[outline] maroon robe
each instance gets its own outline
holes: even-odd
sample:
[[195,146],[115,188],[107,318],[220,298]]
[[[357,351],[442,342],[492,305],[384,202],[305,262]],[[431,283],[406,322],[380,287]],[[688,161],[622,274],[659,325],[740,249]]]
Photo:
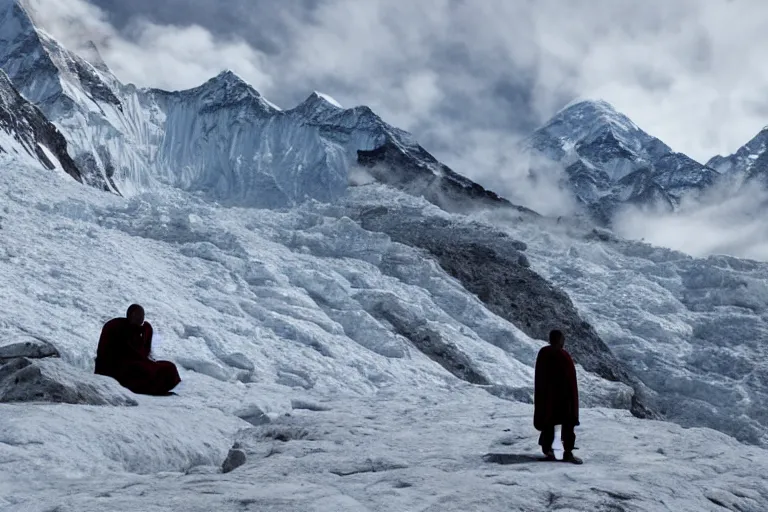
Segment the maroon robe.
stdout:
[[571,357],[568,352],[550,345],[544,347],[539,351],[536,362],[535,371],[534,400],[534,427],[540,431],[558,425],[579,425],[579,409],[578,390],[575,366]]
[[150,358],[153,330],[151,325],[147,321],[141,326],[131,325],[127,318],[116,318],[104,324],[98,346],[95,373],[112,377],[125,387],[137,394],[164,395],[181,382],[176,366],[170,361],[155,361]]

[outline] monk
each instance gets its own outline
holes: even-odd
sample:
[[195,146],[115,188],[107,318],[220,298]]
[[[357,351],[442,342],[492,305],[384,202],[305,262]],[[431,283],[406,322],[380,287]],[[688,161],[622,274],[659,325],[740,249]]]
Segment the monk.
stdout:
[[155,395],[169,395],[171,390],[181,382],[176,366],[170,361],[155,361],[150,358],[153,332],[152,325],[144,320],[145,313],[143,307],[134,303],[128,308],[126,317],[111,319],[103,327],[97,350],[95,373],[111,377],[118,381],[121,385],[138,394]]
[[534,426],[540,433],[539,444],[547,460],[556,460],[552,447],[555,437],[555,425],[561,425],[561,438],[564,450],[563,461],[581,465],[583,461],[573,454],[576,439],[574,427],[580,425],[578,391],[575,366],[571,357],[564,348],[565,336],[560,330],[552,330],[549,335],[549,346],[545,346],[539,351],[536,361],[534,391]]

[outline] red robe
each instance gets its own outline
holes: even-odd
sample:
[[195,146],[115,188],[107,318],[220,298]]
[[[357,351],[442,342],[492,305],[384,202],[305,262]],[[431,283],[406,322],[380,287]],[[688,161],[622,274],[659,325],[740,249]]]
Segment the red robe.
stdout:
[[535,371],[534,400],[534,427],[540,431],[555,425],[579,425],[579,412],[578,389],[575,366],[571,357],[565,349],[559,349],[550,345],[544,347],[539,351],[536,362]]
[[127,318],[116,318],[104,324],[98,346],[95,373],[115,378],[121,385],[138,394],[164,395],[181,382],[176,366],[170,361],[154,361],[150,358],[153,330],[151,325],[147,321],[141,326],[131,325]]

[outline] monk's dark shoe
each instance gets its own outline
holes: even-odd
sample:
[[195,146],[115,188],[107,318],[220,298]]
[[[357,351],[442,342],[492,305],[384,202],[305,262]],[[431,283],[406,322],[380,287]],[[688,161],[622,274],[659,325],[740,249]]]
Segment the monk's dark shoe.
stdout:
[[569,462],[575,464],[583,464],[583,460],[575,456],[574,456],[572,452],[568,452],[564,454],[562,461],[565,462]]

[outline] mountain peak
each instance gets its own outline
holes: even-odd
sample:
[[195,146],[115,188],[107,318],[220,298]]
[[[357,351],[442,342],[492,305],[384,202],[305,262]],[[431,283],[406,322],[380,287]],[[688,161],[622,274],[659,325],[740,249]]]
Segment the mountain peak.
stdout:
[[247,82],[232,70],[226,69],[208,80],[196,89],[217,90],[240,91],[241,93],[256,97],[261,97],[260,93]]
[[0,136],[0,153],[14,155],[22,160],[35,162],[50,170],[60,169],[82,183],[82,177],[80,171],[68,153],[66,140],[54,125],[46,118],[42,112],[19,93],[6,73],[0,68]]
[[542,127],[525,140],[523,150],[535,156],[531,173],[535,175],[551,172],[546,161],[556,162],[564,171],[563,179],[575,194],[578,200],[587,206],[599,222],[608,224],[620,204],[654,202],[663,191],[664,202],[676,207],[684,194],[696,194],[713,184],[718,176],[718,172],[680,153],[674,153],[670,147],[641,129],[625,115],[603,100],[588,99],[573,102],[562,109]]
[[[262,98],[262,95],[249,83],[239,75],[230,69],[225,69],[199,86],[188,90],[189,91],[196,91],[202,89],[206,91],[215,91],[224,90],[232,92],[236,91],[249,96]],[[179,91],[183,93],[188,91]]]
[[30,37],[38,38],[42,35],[47,35],[44,31],[39,28],[37,20],[38,10],[27,0],[0,0],[0,41],[7,45],[14,44],[20,40],[26,40]]
[[602,145],[613,140],[611,144],[622,151],[628,151],[639,155],[649,153],[644,156],[653,158],[671,152],[670,148],[641,129],[624,114],[616,110],[611,104],[604,100],[587,99],[572,102],[559,111],[529,138],[527,144],[539,150],[543,149],[557,160],[561,160],[569,152],[569,148],[598,144]]
[[231,105],[244,102],[250,102],[258,104],[261,110],[268,112],[273,112],[280,111],[280,108],[268,101],[252,86],[232,70],[226,69],[200,86],[186,91],[182,91],[180,94],[201,93],[205,96],[207,104],[220,106]]
[[23,0],[0,0],[0,13],[2,13],[9,9],[13,8],[17,8],[21,10],[21,12],[26,13],[26,9],[22,1]]
[[307,102],[312,101],[317,102],[315,101],[320,101],[338,109],[343,109],[342,105],[332,97],[328,95],[318,91],[313,91],[313,92],[308,99]]
[[641,132],[640,128],[625,115],[617,110],[605,100],[598,99],[596,100],[583,100],[572,102],[556,113],[547,125],[562,123],[575,126],[581,132],[590,131],[599,126],[607,126],[624,133]]
[[87,105],[80,105],[92,111],[101,111],[98,100],[120,108],[120,103],[115,94],[116,79],[101,58],[96,47],[92,43],[90,52],[85,48],[90,57],[95,57],[95,64],[68,50],[49,34],[35,27],[35,11],[22,0],[0,0],[0,68],[5,70],[18,90],[28,99],[37,105],[52,105],[63,94],[71,99],[84,96],[90,100]]
[[611,104],[605,100],[598,98],[579,98],[581,99],[576,99],[565,105],[558,113],[576,108],[587,109],[593,109],[597,111],[603,111],[607,113],[611,113],[618,114],[617,109]]
[[730,155],[718,155],[710,159],[706,164],[724,174],[732,174],[736,176],[742,175],[751,177],[768,175],[768,125],[759,132],[743,146],[739,148],[736,152]]
[[31,14],[19,0],[0,0],[0,68],[6,71],[18,90],[32,101],[40,104],[62,92],[62,86],[58,78],[59,72],[46,47],[43,37],[34,24]]
[[345,109],[334,99],[330,96],[317,91],[313,91],[306,100],[292,110],[299,112],[311,118],[316,118],[317,116],[324,117],[335,114]]
[[213,82],[223,84],[235,85],[235,86],[239,85],[251,87],[248,83],[233,71],[229,69],[225,69],[213,78],[210,80]]

